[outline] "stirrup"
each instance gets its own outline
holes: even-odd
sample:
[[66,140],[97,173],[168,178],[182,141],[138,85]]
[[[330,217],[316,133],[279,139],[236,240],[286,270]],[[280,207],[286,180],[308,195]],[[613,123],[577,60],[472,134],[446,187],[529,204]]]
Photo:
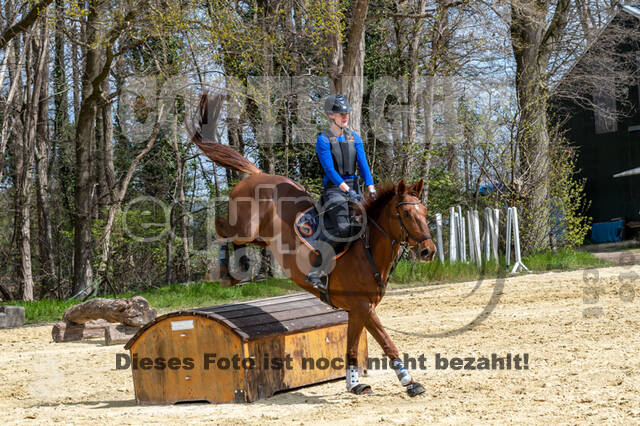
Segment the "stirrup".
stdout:
[[305,281],[310,284],[316,289],[322,292],[327,292],[327,275],[319,271],[313,271],[308,274]]

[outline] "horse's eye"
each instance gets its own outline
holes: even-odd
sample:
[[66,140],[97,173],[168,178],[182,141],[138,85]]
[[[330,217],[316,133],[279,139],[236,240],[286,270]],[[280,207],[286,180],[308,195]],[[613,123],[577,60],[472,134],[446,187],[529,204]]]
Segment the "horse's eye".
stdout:
[[403,213],[404,217],[409,217],[409,213],[408,211],[404,211]]

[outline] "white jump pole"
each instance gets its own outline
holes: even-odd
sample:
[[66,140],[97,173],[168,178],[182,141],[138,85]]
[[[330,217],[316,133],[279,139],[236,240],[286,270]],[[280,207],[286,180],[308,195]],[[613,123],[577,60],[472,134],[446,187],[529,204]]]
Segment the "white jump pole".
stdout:
[[480,224],[478,212],[477,210],[473,210],[474,232],[474,245],[476,252],[476,263],[479,265],[483,264],[482,263],[481,245],[480,240]]
[[464,219],[462,213],[461,207],[459,204],[456,208],[457,215],[456,213],[457,222],[456,220],[457,236],[458,260],[463,262],[466,261],[464,254],[463,238],[463,234],[464,230],[463,225],[462,226]]
[[499,244],[499,209],[495,208],[493,210],[493,217],[492,240],[492,247],[493,255],[497,263],[499,260],[498,246]]
[[449,234],[449,251],[450,249],[449,258],[450,262],[455,262],[457,259],[456,231],[455,220],[455,211],[454,207],[450,207],[450,221],[449,225],[450,229]]
[[484,221],[485,225],[484,242],[484,255],[485,259],[490,260],[491,256],[491,243],[493,228],[493,221],[491,209],[487,206],[484,211]]
[[466,221],[463,215],[461,215],[461,228],[460,232],[461,238],[462,257],[461,260],[465,262],[467,262],[466,244]]
[[440,261],[444,263],[444,248],[443,244],[442,225],[442,216],[439,212],[435,216],[436,221],[437,241],[437,249]]
[[472,218],[473,216],[471,210],[467,210],[467,226],[469,246],[469,258],[471,262],[475,262],[475,257],[474,238],[474,234],[473,230],[474,228],[473,224],[474,222]]
[[507,224],[506,229],[506,266],[508,267],[510,264],[511,241],[511,232],[512,216],[512,212],[511,207],[508,207],[507,211],[506,220]]
[[516,260],[514,265],[510,273],[515,273],[521,268],[528,272],[530,272],[528,268],[522,263],[521,256],[520,248],[519,231],[518,220],[517,209],[514,205],[512,208],[512,214],[514,237],[514,242],[515,256]]

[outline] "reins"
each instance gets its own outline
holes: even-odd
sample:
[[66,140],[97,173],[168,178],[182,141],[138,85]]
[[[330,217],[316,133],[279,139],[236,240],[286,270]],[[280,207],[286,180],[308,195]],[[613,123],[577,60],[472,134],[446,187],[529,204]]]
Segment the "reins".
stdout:
[[[374,272],[374,276],[380,287],[381,297],[384,296],[388,282],[395,268],[404,254],[408,246],[409,238],[419,243],[428,239],[433,239],[430,235],[423,237],[415,237],[405,226],[397,209],[400,205],[416,205],[420,202],[400,202],[395,205],[396,211],[396,217],[400,223],[404,234],[406,235],[403,241],[397,241],[388,233],[372,218],[367,218],[367,220],[374,224],[379,231],[388,239],[390,240],[392,245],[390,262],[392,266],[387,277],[383,282],[382,277],[375,264],[371,251],[369,241],[369,226],[361,238],[363,243],[368,260]],[[401,246],[401,251],[394,257],[394,253],[396,246]]]

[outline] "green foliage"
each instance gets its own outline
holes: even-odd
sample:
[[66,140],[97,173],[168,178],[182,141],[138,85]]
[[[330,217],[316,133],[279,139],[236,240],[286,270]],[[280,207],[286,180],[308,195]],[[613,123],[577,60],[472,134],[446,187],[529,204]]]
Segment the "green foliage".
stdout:
[[558,247],[575,247],[583,244],[587,234],[591,227],[591,218],[585,214],[591,202],[586,199],[585,188],[586,179],[576,179],[577,167],[577,154],[574,148],[569,145],[565,139],[552,132],[552,142],[550,148],[550,175],[551,233],[560,235],[557,242]]
[[429,197],[427,205],[431,217],[436,213],[440,213],[444,215],[448,214],[449,208],[461,202],[460,185],[455,179],[453,175],[447,171],[445,165],[439,165],[431,168],[429,178]]

